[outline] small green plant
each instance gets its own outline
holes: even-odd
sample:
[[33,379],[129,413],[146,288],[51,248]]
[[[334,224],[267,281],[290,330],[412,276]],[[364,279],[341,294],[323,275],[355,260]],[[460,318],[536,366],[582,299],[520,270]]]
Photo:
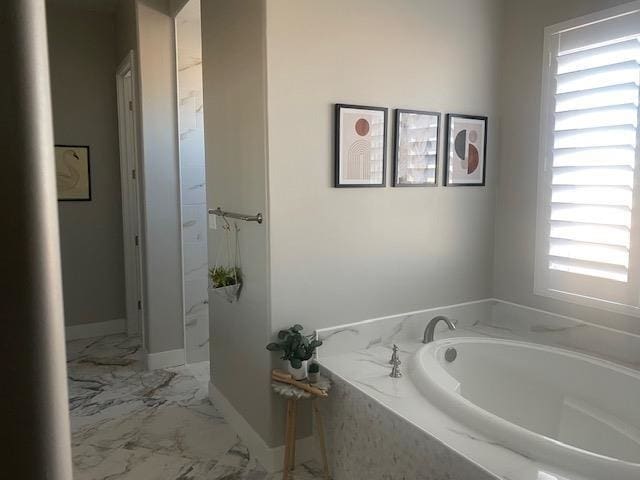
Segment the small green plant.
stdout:
[[241,273],[239,268],[235,267],[230,267],[218,266],[209,270],[209,276],[213,288],[218,288],[230,286],[241,282]]
[[317,373],[319,373],[320,369],[320,367],[318,363],[314,362],[310,364],[308,368],[308,373],[312,374]]
[[311,359],[317,347],[322,346],[322,341],[316,340],[313,335],[305,335],[301,333],[304,328],[300,325],[296,324],[290,328],[278,332],[278,341],[270,343],[266,346],[267,350],[274,352],[282,352],[282,360],[288,360],[293,368],[302,368],[302,362]]

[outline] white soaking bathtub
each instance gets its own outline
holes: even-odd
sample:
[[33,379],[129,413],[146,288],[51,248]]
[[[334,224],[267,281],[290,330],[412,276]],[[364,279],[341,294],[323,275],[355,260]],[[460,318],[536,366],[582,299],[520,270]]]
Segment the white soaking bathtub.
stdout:
[[490,441],[533,459],[603,480],[640,480],[640,373],[603,360],[558,348],[523,342],[488,338],[463,337],[441,340],[422,347],[414,354],[411,375],[416,386],[429,401],[457,421],[485,435]]

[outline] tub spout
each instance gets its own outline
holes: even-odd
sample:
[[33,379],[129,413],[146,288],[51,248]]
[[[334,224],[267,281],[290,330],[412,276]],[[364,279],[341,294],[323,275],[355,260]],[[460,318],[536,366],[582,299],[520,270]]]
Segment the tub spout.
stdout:
[[436,325],[441,321],[445,322],[450,330],[455,330],[455,326],[447,317],[443,316],[437,316],[430,320],[426,327],[424,331],[422,343],[426,344],[432,342],[434,339],[434,334]]

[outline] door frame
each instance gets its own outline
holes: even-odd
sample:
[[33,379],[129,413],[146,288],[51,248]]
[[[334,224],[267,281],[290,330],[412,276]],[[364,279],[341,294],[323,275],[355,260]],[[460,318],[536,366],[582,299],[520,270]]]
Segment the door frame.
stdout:
[[[144,276],[143,272],[144,242],[142,236],[142,227],[141,206],[142,190],[139,159],[138,132],[137,74],[136,70],[135,53],[131,49],[116,69],[116,80],[120,161],[124,255],[126,304],[126,320],[127,334],[131,336],[141,334],[144,346]],[[125,87],[126,77],[131,74],[131,98],[127,99]],[[127,132],[132,140],[127,141]]]

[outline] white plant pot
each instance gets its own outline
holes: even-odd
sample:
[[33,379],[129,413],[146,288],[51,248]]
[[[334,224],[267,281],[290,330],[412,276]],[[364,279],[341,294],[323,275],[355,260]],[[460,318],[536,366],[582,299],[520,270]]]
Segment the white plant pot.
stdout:
[[308,375],[308,371],[307,369],[308,365],[308,361],[304,360],[306,361],[302,361],[302,366],[299,368],[293,368],[290,362],[287,362],[288,373],[289,372],[295,380],[302,380],[306,379]]
[[242,283],[236,284],[224,287],[212,288],[210,286],[210,290],[214,293],[220,296],[230,303],[233,303],[237,301],[239,297]]

